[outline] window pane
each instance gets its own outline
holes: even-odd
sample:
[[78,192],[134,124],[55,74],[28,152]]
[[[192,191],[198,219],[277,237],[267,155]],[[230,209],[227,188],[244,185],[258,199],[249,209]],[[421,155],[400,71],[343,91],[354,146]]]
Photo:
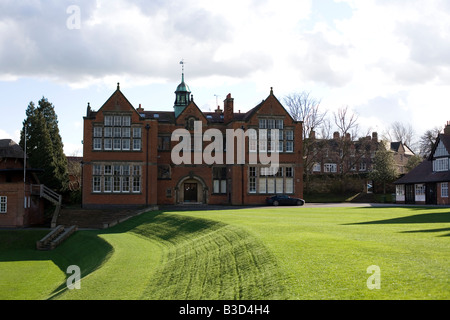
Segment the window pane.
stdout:
[[112,190],[112,177],[110,176],[105,176],[104,179],[104,192],[111,192]]
[[249,192],[252,193],[256,193],[256,178],[254,177],[250,177],[249,184]]
[[127,127],[131,126],[131,117],[129,116],[124,116],[122,120],[123,121],[122,125],[125,126],[129,126]]
[[130,150],[130,139],[125,139],[123,140],[122,141],[122,150]]
[[141,140],[139,139],[134,139],[133,142],[133,150],[138,151],[142,150],[141,149]]
[[111,137],[113,136],[113,132],[111,127],[108,127],[104,129],[105,133],[105,137]]
[[260,177],[259,180],[259,193],[267,193],[266,184],[266,180],[268,180],[264,177]]
[[130,138],[131,136],[131,129],[129,128],[122,128],[122,137],[126,138]]
[[285,131],[286,139],[287,140],[294,140],[294,138],[293,131]]
[[102,136],[102,127],[94,127],[94,137],[99,138],[103,137]]
[[267,127],[267,120],[265,119],[260,119],[259,122],[259,128],[262,129],[266,129]]
[[122,180],[122,192],[129,192],[130,190],[130,177],[123,177]]
[[220,181],[218,180],[214,180],[213,183],[213,193],[219,193],[220,191]]
[[281,194],[279,193],[283,193],[283,188],[284,190],[283,185],[284,179],[282,178],[276,178],[276,193]]
[[270,193],[275,193],[275,179],[273,178],[268,178],[267,181],[267,192]]
[[105,139],[104,142],[104,149],[107,150],[112,150],[112,139]]
[[133,137],[136,138],[141,138],[142,134],[142,129],[140,128],[133,128]]
[[223,193],[223,194],[227,192],[226,190],[227,182],[226,180],[221,180],[221,193]]
[[113,189],[114,192],[120,192],[121,190],[121,178],[116,176],[113,179],[114,182]]
[[112,175],[112,166],[110,165],[105,165],[104,170],[104,174],[107,175]]
[[286,144],[286,152],[293,152],[294,150],[294,145],[292,141],[287,141]]
[[113,117],[111,116],[105,116],[104,120],[105,126],[112,126],[113,124]]
[[287,178],[286,181],[286,193],[291,194],[294,192],[293,187],[293,181],[295,181],[291,178]]
[[94,150],[101,150],[102,146],[102,139],[97,138],[95,139],[94,140]]
[[6,196],[2,196],[1,198],[0,196],[0,213],[7,213],[7,198]]

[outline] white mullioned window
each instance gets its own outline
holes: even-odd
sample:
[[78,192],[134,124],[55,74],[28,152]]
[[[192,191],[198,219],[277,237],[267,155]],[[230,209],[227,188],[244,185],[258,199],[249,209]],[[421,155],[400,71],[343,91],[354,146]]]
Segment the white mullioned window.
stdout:
[[435,159],[433,162],[433,170],[434,172],[438,172],[449,171],[449,165],[450,159],[448,158],[438,158],[440,159]]
[[441,197],[446,198],[450,197],[449,196],[449,183],[447,182],[443,183],[441,183]]
[[6,214],[7,212],[7,197],[5,196],[0,196],[0,213],[2,214]]

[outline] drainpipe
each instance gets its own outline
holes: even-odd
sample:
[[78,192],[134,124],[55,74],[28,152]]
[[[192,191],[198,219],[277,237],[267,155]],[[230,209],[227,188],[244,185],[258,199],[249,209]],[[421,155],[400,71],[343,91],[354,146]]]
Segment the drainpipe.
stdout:
[[146,205],[148,208],[148,194],[149,176],[148,172],[149,168],[149,132],[150,126],[148,123],[145,127],[145,128],[147,131],[147,136],[146,134],[147,139],[146,154],[146,193]]

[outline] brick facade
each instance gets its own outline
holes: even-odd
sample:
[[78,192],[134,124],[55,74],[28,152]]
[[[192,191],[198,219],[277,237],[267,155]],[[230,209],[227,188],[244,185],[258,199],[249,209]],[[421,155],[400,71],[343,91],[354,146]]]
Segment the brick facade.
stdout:
[[23,227],[42,224],[44,221],[44,205],[43,200],[32,192],[32,185],[40,185],[33,169],[27,169],[25,183],[24,180],[24,157],[23,152],[19,146],[14,142],[10,140],[0,140],[0,227]]
[[[167,205],[185,203],[245,205],[256,204],[263,204],[267,196],[279,193],[283,193],[298,197],[303,197],[302,123],[293,120],[271,90],[270,95],[261,103],[247,113],[234,113],[234,100],[229,93],[224,102],[223,111],[220,107],[214,112],[201,112],[191,96],[183,107],[176,103],[177,117],[175,112],[144,110],[141,106],[134,108],[121,91],[118,84],[118,88],[98,111],[92,111],[89,105],[84,121],[82,184],[82,200],[84,208],[100,208],[105,207]],[[194,126],[200,124],[202,135],[214,129],[226,136],[227,130],[274,129],[276,125],[281,131],[279,160],[281,169],[274,175],[265,165],[251,164],[250,159],[253,151],[260,151],[258,143],[258,149],[250,149],[249,138],[245,142],[245,163],[241,164],[236,157],[232,163],[225,161],[231,150],[212,154],[219,160],[208,164],[202,157],[202,151],[206,151],[212,140],[205,140],[200,147],[193,145],[190,160],[180,164],[175,164],[171,153],[181,140],[172,141],[172,134],[179,129],[186,129],[193,137],[196,132]],[[240,145],[236,141],[234,145],[235,152]],[[175,94],[180,94],[180,85]],[[227,141],[223,142],[226,150]]]

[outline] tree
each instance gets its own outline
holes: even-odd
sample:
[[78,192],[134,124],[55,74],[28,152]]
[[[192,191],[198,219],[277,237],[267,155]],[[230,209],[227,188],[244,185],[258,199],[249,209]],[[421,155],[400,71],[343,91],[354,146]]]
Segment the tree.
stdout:
[[358,118],[357,114],[348,112],[350,107],[346,106],[338,109],[334,114],[334,121],[337,128],[341,136],[344,137],[348,136],[349,133],[351,137],[352,136],[356,136],[358,129]]
[[408,172],[409,172],[419,165],[423,160],[424,159],[420,156],[418,155],[414,155],[409,158],[407,163],[405,167],[406,167],[407,171]]
[[369,173],[369,178],[375,181],[383,183],[383,193],[386,193],[386,184],[395,180],[398,176],[396,165],[393,153],[389,151],[383,143],[380,143],[379,149],[375,154],[373,161],[373,170]]
[[303,130],[302,134],[303,138],[303,143],[304,171],[306,183],[306,192],[308,192],[309,180],[309,174],[312,170],[315,156],[318,151],[317,145],[315,142],[315,131],[324,124],[327,111],[323,112],[319,110],[321,101],[311,97],[310,92],[304,92],[294,93],[289,95],[284,98],[285,105],[287,106],[289,112],[295,121],[303,121]]
[[63,151],[62,139],[59,133],[57,118],[52,105],[44,97],[39,103],[39,107],[36,108],[33,102],[30,103],[26,111],[26,118],[23,123],[23,129],[21,133],[21,139],[20,143],[21,147],[25,149],[25,138],[26,140],[26,151],[30,167],[44,169],[38,176],[41,182],[47,186],[59,192],[67,190],[68,180],[67,161]]
[[393,123],[389,126],[387,131],[384,135],[384,139],[397,142],[401,142],[410,148],[416,149],[416,135],[414,130],[411,124],[404,124],[398,121]]
[[429,156],[430,155],[435,143],[436,143],[436,140],[439,135],[441,131],[441,128],[437,127],[434,128],[430,130],[428,130],[421,136],[419,144],[420,144],[420,154],[425,157]]

